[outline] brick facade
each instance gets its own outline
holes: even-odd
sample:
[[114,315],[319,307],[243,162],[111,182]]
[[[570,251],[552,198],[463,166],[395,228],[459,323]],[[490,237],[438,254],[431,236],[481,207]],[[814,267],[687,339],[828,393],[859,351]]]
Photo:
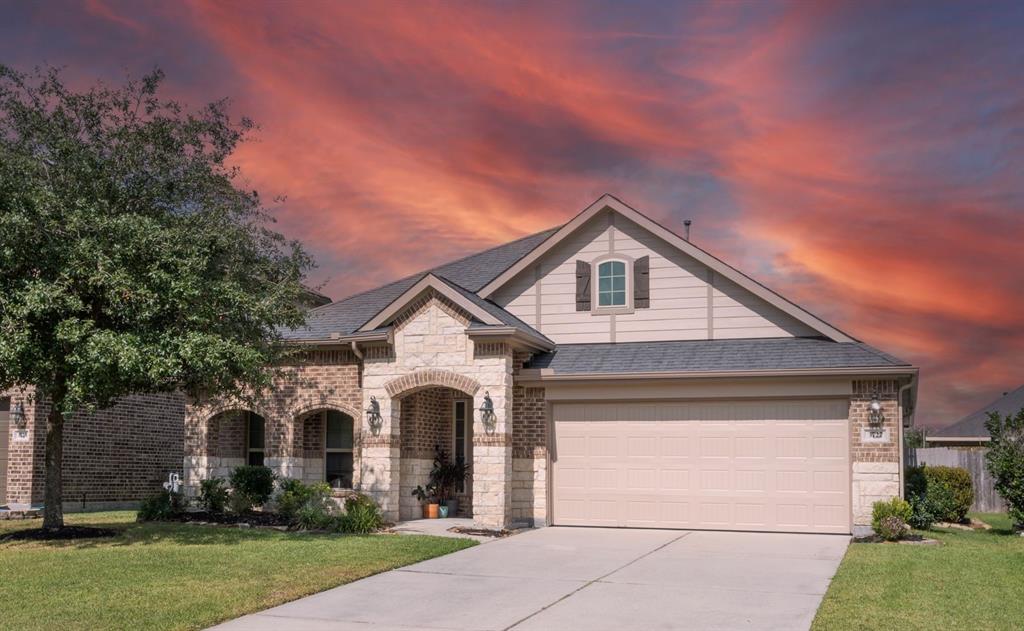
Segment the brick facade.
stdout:
[[[175,394],[125,396],[109,409],[72,414],[65,420],[63,473],[64,507],[67,511],[128,506],[160,490],[169,473],[180,471],[183,445],[185,397]],[[10,504],[41,504],[44,497],[46,419],[50,409],[48,403],[35,401],[33,391],[8,393],[13,403],[22,403],[25,410],[27,441],[12,440],[9,445],[6,501]]]
[[[901,382],[895,379],[853,380],[849,412],[851,465],[851,494],[854,534],[869,534],[873,502],[901,495],[901,482],[900,459],[902,447],[900,443],[900,431],[902,420],[902,410],[898,399]],[[884,420],[882,428],[888,432],[888,441],[883,443],[864,442],[863,431],[869,427],[869,405],[876,393],[881,403]]]

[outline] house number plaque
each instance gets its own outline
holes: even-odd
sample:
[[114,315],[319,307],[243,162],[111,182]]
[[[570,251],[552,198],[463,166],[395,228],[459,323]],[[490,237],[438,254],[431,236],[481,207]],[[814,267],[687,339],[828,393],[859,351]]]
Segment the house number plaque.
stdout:
[[888,428],[883,428],[870,427],[861,429],[861,443],[890,443],[890,433]]

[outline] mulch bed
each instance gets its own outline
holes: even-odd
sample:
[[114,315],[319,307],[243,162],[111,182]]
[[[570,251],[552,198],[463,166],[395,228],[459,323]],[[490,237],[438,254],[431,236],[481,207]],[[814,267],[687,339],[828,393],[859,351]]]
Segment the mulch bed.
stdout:
[[0,537],[0,541],[40,541],[73,540],[101,538],[109,538],[118,535],[120,531],[111,529],[81,526],[66,526],[58,530],[35,529],[19,530]]
[[216,514],[199,511],[188,511],[166,521],[186,523],[206,523],[230,525],[247,524],[252,527],[263,527],[290,526],[289,520],[275,513],[267,512],[255,512],[242,515],[231,513]]
[[866,543],[880,543],[884,544],[889,543],[893,544],[914,545],[942,545],[939,540],[927,538],[919,535],[908,535],[899,541],[889,542],[877,535],[862,537],[857,537],[853,539],[853,543],[863,544]]
[[514,534],[516,534],[515,531],[504,529],[500,530],[484,529],[460,527],[453,527],[448,529],[448,531],[460,534],[499,538],[508,537]]

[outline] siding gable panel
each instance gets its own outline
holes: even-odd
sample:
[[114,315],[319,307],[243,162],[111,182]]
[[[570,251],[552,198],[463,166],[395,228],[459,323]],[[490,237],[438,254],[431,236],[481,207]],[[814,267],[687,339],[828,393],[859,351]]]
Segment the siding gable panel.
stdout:
[[[707,267],[623,216],[601,212],[492,296],[494,301],[557,343],[579,343],[693,340],[715,338],[739,338],[815,336],[814,330],[720,275],[712,275]],[[620,254],[635,261],[648,257],[649,306],[637,305],[632,313],[620,313],[613,316],[577,310],[577,260],[589,262],[606,254]],[[709,293],[709,279],[714,277],[714,285]]]

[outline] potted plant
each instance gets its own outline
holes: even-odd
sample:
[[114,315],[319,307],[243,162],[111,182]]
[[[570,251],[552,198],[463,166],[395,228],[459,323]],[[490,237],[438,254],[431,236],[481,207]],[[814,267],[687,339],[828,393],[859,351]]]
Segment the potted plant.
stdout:
[[422,517],[425,519],[437,519],[439,515],[439,504],[437,498],[436,487],[432,484],[428,484],[426,487],[418,486],[410,493],[422,503]]
[[447,509],[445,517],[455,517],[458,510],[458,501],[456,494],[459,483],[465,480],[469,473],[469,467],[461,458],[453,462],[450,458],[448,452],[435,445],[435,456],[430,476],[430,482],[436,488],[438,497]]

